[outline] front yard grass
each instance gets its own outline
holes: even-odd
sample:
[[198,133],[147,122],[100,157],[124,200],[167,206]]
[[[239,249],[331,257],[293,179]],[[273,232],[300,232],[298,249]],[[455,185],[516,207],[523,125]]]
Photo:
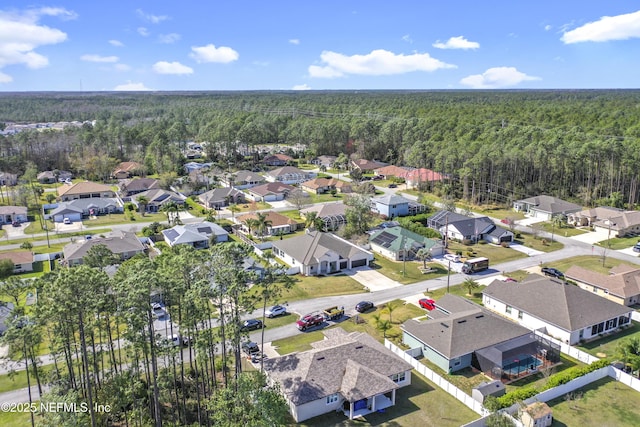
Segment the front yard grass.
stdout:
[[309,198],[309,202],[313,204],[317,203],[328,202],[335,202],[340,201],[343,199],[344,195],[341,193],[336,193],[335,196],[329,193],[319,194],[312,194],[308,193],[310,197]]
[[639,237],[622,237],[620,238],[616,238],[606,239],[600,242],[596,243],[597,245],[602,247],[614,250],[618,250],[627,249],[633,246],[640,241]]
[[552,242],[548,239],[537,237],[531,234],[525,233],[518,233],[519,237],[515,239],[515,242],[527,247],[543,252],[550,252],[562,249],[565,245],[555,240]]
[[[461,284],[458,285],[450,286],[449,293],[468,299],[482,306],[482,292],[485,287],[480,285],[474,290],[472,295],[469,295],[468,288]],[[446,288],[441,288],[430,292],[428,288],[425,294],[436,301],[448,293]]]
[[439,263],[433,262],[427,263],[427,267],[432,268],[431,272],[424,274],[420,270],[423,266],[423,261],[407,261],[406,264],[401,261],[393,261],[377,254],[371,268],[376,269],[380,273],[391,279],[403,284],[409,284],[429,279],[440,277],[447,274],[447,269]]
[[381,413],[373,413],[355,420],[351,421],[342,413],[331,412],[300,423],[302,427],[363,426],[409,427],[419,426],[450,427],[464,425],[480,416],[419,374],[412,372],[411,384],[398,390],[396,394],[396,405],[389,408]]
[[555,226],[555,227],[549,222],[542,222],[544,223],[539,223],[543,230],[549,233],[553,233],[556,236],[572,237],[578,235],[584,234],[589,231],[580,228],[576,228],[572,226],[565,226],[561,227]]
[[617,356],[617,351],[618,345],[624,341],[634,338],[640,339],[640,324],[632,321],[630,326],[618,333],[604,337],[594,341],[589,342],[577,347],[582,350],[597,357],[615,359]]
[[284,291],[278,301],[273,301],[268,303],[277,303],[283,301],[289,302],[306,299],[340,295],[356,294],[364,292],[364,288],[360,283],[348,276],[337,274],[330,276],[303,276],[297,275],[292,277],[294,284],[292,288]]
[[567,258],[544,265],[547,266],[551,266],[564,272],[572,266],[574,265],[603,274],[608,275],[610,269],[625,262],[611,257],[606,258],[604,267],[603,265],[601,256],[579,256],[577,257]]
[[563,396],[547,402],[553,411],[553,426],[577,426],[588,427],[602,426],[633,427],[637,426],[640,419],[640,394],[631,388],[610,378],[605,377],[573,392],[573,398],[569,399]]
[[521,252],[512,249],[485,243],[480,243],[467,246],[457,242],[449,241],[448,250],[453,253],[461,252],[463,258],[487,257],[490,261],[490,265],[498,264],[523,258],[527,258],[527,255]]

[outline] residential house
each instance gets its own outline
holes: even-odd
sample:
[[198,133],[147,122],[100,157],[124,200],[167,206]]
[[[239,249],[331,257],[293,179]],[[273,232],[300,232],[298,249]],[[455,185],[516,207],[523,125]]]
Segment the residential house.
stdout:
[[182,225],[177,225],[169,229],[161,230],[165,241],[170,246],[174,246],[180,244],[187,244],[199,249],[203,249],[208,248],[213,235],[215,238],[215,242],[218,243],[228,241],[229,233],[217,224],[207,221],[202,222]]
[[326,339],[311,344],[313,349],[264,360],[265,372],[270,382],[278,384],[296,423],[327,413],[342,413],[350,419],[390,408],[396,404],[396,391],[400,388],[410,385],[412,367],[370,336],[360,332],[347,333],[341,327],[322,331]]
[[512,242],[514,239],[514,234],[508,230],[498,226],[489,217],[471,217],[448,211],[442,210],[433,215],[427,222],[428,227],[440,232],[445,238],[459,240],[461,241],[466,240],[473,242],[484,240],[491,243],[499,244],[505,242]]
[[550,427],[553,423],[553,410],[544,402],[535,402],[529,405],[528,405],[521,409],[520,419],[524,427]]
[[624,211],[621,209],[605,206],[588,209],[577,212],[571,213],[567,215],[567,222],[576,226],[591,226],[594,222],[606,220],[617,217]]
[[419,189],[426,185],[429,185],[435,182],[439,182],[445,179],[443,175],[430,169],[422,168],[418,168],[410,171],[404,176],[407,188],[417,188]]
[[640,304],[640,267],[625,264],[621,264],[610,269],[609,275],[604,274],[575,265],[571,266],[565,273],[565,278],[576,283],[581,288],[588,291],[622,305],[629,306]]
[[392,260],[396,261],[405,260],[414,260],[419,249],[426,248],[432,256],[439,256],[444,254],[445,249],[442,241],[422,236],[418,234],[399,226],[381,229],[374,232],[370,235],[369,240],[372,251]]
[[376,176],[380,176],[386,178],[386,179],[391,178],[405,178],[407,174],[411,169],[409,168],[401,167],[393,165],[384,166],[376,169],[374,172]]
[[592,224],[594,231],[605,231],[612,237],[623,237],[640,235],[640,211],[625,211],[620,213],[616,216],[612,216],[606,219],[601,219],[595,220]]
[[326,155],[321,155],[311,160],[311,163],[319,166],[323,166],[328,169],[333,168],[334,164],[338,157],[334,156]]
[[225,175],[221,177],[221,184],[224,186],[232,187],[239,189],[245,189],[254,187],[260,185],[264,184],[266,182],[265,178],[261,175],[255,172],[244,170],[240,170],[233,174],[229,175]]
[[5,172],[0,172],[0,185],[11,186],[13,186],[17,185],[18,179],[16,174]]
[[[294,232],[299,228],[300,224],[296,221],[286,216],[273,211],[263,212],[265,216],[265,221],[268,221],[269,225],[261,233],[266,236],[270,235],[273,236],[278,236]],[[254,220],[258,219],[258,214],[254,213],[249,213],[245,214],[239,215],[234,218],[236,223],[240,224],[242,229],[246,232],[250,232],[255,235],[257,235],[259,230],[249,229],[246,224],[246,220]]]
[[144,197],[148,200],[145,209],[146,212],[155,213],[160,212],[164,206],[170,203],[174,203],[179,206],[184,206],[185,202],[184,198],[172,191],[160,189],[152,189],[132,196],[132,202],[139,208],[139,198]]
[[341,181],[343,180],[337,180],[335,184],[335,187],[338,193],[348,194],[353,192],[352,186],[351,182]]
[[135,175],[139,175],[144,172],[144,165],[140,163],[131,161],[126,161],[119,164],[112,173],[112,177],[116,179],[126,179],[130,178]]
[[124,201],[129,201],[131,196],[137,194],[150,190],[160,188],[160,183],[157,179],[149,178],[138,178],[125,182],[120,185],[121,190],[120,193]]
[[225,187],[221,188],[215,188],[199,195],[198,198],[199,202],[207,209],[220,209],[231,204],[244,203],[245,199],[245,193],[233,187]]
[[92,247],[99,245],[104,245],[113,253],[119,256],[121,260],[125,260],[145,251],[145,247],[138,237],[132,232],[116,231],[107,234],[103,237],[94,237],[88,240],[82,239],[67,245],[63,248],[63,253],[64,263],[69,266],[79,265],[83,263],[83,258]]
[[579,287],[535,274],[531,274],[521,281],[514,283],[495,280],[483,290],[483,303],[486,308],[510,319],[532,330],[542,330],[547,334],[557,338],[570,345],[595,339],[602,335],[619,331],[622,327],[630,325],[632,309],[600,297]]
[[322,219],[324,223],[323,231],[334,231],[342,226],[346,225],[346,205],[341,201],[337,202],[320,204],[315,204],[309,207],[300,210],[300,214],[303,218],[307,219],[310,213],[314,212],[318,218]]
[[115,191],[110,186],[98,183],[87,181],[71,184],[64,184],[59,187],[57,191],[59,200],[65,202],[77,199],[98,198],[116,198],[117,196]]
[[295,160],[293,158],[287,155],[280,153],[270,155],[266,156],[262,161],[262,163],[268,166],[284,166],[290,164]]
[[29,251],[18,250],[15,251],[0,253],[0,260],[8,259],[12,261],[14,265],[14,274],[29,272],[33,271],[33,253]]
[[42,184],[53,184],[59,182],[63,182],[72,179],[72,173],[67,171],[43,171],[38,174],[37,177],[38,182]]
[[331,192],[332,190],[336,191],[336,184],[339,180],[332,178],[327,178],[323,177],[321,178],[315,178],[304,182],[300,184],[300,188],[303,190],[313,194],[322,194]]
[[28,208],[21,206],[0,206],[0,224],[11,224],[15,221],[23,223],[28,221]]
[[209,168],[214,165],[212,164],[214,163],[206,163],[192,162],[188,162],[183,165],[186,174],[190,174],[192,172],[199,170],[204,170]]
[[8,327],[8,320],[12,317],[12,313],[14,306],[11,302],[0,302],[0,336],[2,336]]
[[359,170],[363,173],[368,173],[372,172],[381,167],[387,166],[387,164],[373,160],[361,159],[351,160],[348,165],[348,170],[355,170],[355,169]]
[[514,202],[514,210],[524,213],[531,217],[538,218],[545,221],[549,221],[554,217],[560,215],[565,216],[583,210],[582,206],[551,196],[545,195],[541,195],[520,200]]
[[267,172],[265,176],[267,182],[278,182],[286,184],[298,184],[310,180],[316,176],[315,172],[308,171],[304,171],[296,167],[290,166],[284,166]]
[[268,183],[247,189],[248,197],[257,202],[266,202],[279,201],[283,200],[297,188],[291,185],[278,182],[268,182]]
[[541,341],[529,330],[497,315],[466,299],[452,294],[447,294],[436,301],[436,308],[428,313],[428,320],[409,320],[402,324],[403,343],[409,347],[414,356],[421,355],[447,373],[452,373],[472,366],[491,378],[509,382],[536,372],[543,365],[548,366],[558,362],[560,353],[559,348],[554,348]]
[[413,215],[426,211],[426,206],[398,195],[386,195],[372,199],[372,211],[377,214],[387,218],[392,218]]
[[49,218],[58,223],[62,223],[65,218],[69,218],[72,222],[80,221],[84,218],[89,217],[123,212],[123,207],[117,199],[111,198],[93,198],[91,199],[77,199],[66,202],[59,203],[56,208],[49,212]]
[[311,276],[333,273],[344,270],[368,265],[374,258],[373,253],[363,249],[333,234],[317,231],[309,231],[302,235],[274,242],[271,250],[275,256],[294,268],[298,268],[301,274]]

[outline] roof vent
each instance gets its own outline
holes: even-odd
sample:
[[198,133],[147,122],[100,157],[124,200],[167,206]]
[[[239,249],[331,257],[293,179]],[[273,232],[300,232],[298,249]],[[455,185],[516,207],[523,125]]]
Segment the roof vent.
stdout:
[[457,323],[459,324],[466,323],[466,320],[459,320]]
[[361,349],[364,347],[361,345],[357,346],[356,345],[355,349]]
[[450,327],[448,325],[444,323],[440,323],[441,325],[442,326],[446,328]]
[[485,316],[482,314],[475,316],[476,319],[482,318]]
[[320,361],[325,359],[325,357],[323,356],[316,359],[316,360]]

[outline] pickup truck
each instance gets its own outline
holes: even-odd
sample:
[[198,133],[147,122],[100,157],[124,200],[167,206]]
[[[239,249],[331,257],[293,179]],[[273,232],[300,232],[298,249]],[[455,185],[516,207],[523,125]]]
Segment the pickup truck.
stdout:
[[324,316],[321,314],[308,314],[299,319],[296,323],[298,330],[304,331],[309,328],[320,325],[324,322]]
[[344,307],[343,307],[334,306],[323,310],[323,315],[325,320],[335,320],[341,318],[344,314]]

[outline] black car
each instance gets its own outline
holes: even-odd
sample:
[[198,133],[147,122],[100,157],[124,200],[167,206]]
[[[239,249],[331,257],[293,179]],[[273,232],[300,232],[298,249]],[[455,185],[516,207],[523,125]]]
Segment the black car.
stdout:
[[367,311],[374,307],[374,305],[372,302],[368,301],[360,301],[355,307],[356,311],[362,313]]
[[564,279],[564,275],[560,270],[550,267],[543,267],[541,270],[544,275],[554,277],[560,279]]
[[245,321],[241,324],[240,329],[242,331],[249,331],[263,328],[263,324],[261,320],[255,319],[250,319]]
[[246,342],[242,344],[242,349],[244,353],[250,356],[251,356],[255,354],[259,354],[260,350],[256,342]]

